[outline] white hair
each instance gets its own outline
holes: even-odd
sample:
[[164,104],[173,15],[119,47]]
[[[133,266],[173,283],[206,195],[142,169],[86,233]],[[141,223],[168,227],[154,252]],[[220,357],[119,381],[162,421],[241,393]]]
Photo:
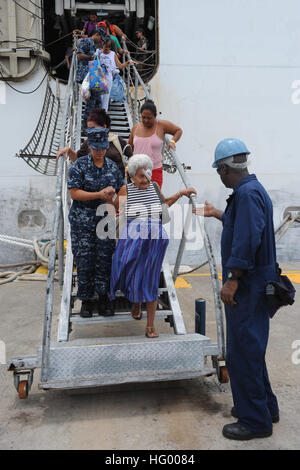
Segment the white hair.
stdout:
[[151,159],[148,155],[144,154],[136,154],[131,157],[128,162],[128,174],[134,177],[139,168],[148,169],[152,171],[153,167],[153,163]]

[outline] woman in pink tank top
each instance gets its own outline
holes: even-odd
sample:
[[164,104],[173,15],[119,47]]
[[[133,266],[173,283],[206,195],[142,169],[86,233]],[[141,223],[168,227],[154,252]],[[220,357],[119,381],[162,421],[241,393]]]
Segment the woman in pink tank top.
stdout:
[[153,163],[152,181],[156,181],[162,187],[163,177],[162,163],[163,157],[162,153],[165,134],[169,134],[172,135],[172,139],[168,145],[168,149],[176,150],[176,143],[180,138],[182,134],[182,129],[176,125],[168,121],[163,121],[157,120],[157,112],[156,107],[153,101],[147,100],[141,108],[141,115],[142,121],[134,126],[131,132],[128,142],[133,148],[133,155],[138,154],[145,154],[149,156]]

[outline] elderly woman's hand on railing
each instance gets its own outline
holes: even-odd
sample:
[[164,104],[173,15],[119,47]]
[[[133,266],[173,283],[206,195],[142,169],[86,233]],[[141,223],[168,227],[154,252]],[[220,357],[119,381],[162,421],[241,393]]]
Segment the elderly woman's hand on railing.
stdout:
[[191,188],[187,188],[180,191],[180,195],[183,196],[189,197],[193,194],[197,195],[197,191],[194,188],[190,187]]

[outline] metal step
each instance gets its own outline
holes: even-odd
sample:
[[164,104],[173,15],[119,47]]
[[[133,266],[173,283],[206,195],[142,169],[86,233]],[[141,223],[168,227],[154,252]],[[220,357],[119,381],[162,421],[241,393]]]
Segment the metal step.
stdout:
[[130,132],[131,130],[129,126],[128,122],[124,121],[125,122],[117,124],[113,122],[111,124],[111,130],[115,130],[128,131]]
[[109,114],[112,112],[117,110],[118,111],[120,110],[125,112],[125,107],[123,106],[113,106],[115,107],[110,107],[108,111],[108,115]]
[[49,365],[44,379],[38,386],[43,389],[72,389],[135,382],[148,382],[181,379],[195,377],[209,373],[205,368],[205,347],[209,346],[210,341],[208,337],[197,334],[173,335],[162,335],[155,339],[138,336],[115,338],[87,339],[51,344],[49,358]]
[[[96,314],[89,318],[83,318],[78,314],[71,315],[70,319],[71,323],[75,323],[79,325],[93,324],[100,323],[115,323],[133,321],[137,321],[131,316],[131,312],[126,311],[124,312],[118,312],[114,315],[109,317],[100,316]],[[155,314],[155,319],[161,318],[165,318],[172,315],[172,310],[158,310]],[[142,310],[143,314],[143,319],[146,319],[147,314],[145,310]]]
[[[119,290],[118,289],[115,293],[116,300],[117,299],[122,298],[128,302],[124,296],[124,294]],[[158,291],[158,295],[162,294],[163,293],[168,292],[168,288],[166,287],[159,287]],[[71,295],[74,300],[77,299],[77,295],[76,292],[72,292],[72,295]],[[76,271],[73,271],[73,276],[75,276],[77,275]],[[95,301],[97,298],[97,294],[94,298]]]
[[118,102],[114,101],[116,102],[111,101],[109,107],[109,112],[111,109],[120,108],[125,109],[125,107],[124,103]]
[[117,135],[121,137],[127,138],[128,139],[130,135],[130,133],[126,132],[128,133],[118,132],[117,131]]
[[129,129],[129,124],[127,120],[112,120],[111,123],[112,126],[116,126],[121,125],[119,126],[124,126],[126,125]]
[[124,106],[120,104],[115,104],[117,105],[112,106],[111,105],[108,111],[108,112],[115,111],[121,111],[119,110],[125,111],[125,107]]
[[110,117],[119,116],[124,116],[127,120],[127,116],[126,111],[110,111],[109,114]]
[[125,133],[130,133],[131,131],[129,127],[127,126],[129,125],[123,124],[125,125],[121,127],[120,125],[116,126],[112,125],[110,128],[110,130],[114,132],[114,133],[118,133],[119,131]]

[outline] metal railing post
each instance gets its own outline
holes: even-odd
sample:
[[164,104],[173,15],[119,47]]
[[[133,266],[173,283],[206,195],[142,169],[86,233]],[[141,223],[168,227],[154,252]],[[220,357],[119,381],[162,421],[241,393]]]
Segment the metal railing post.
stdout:
[[[198,216],[197,218],[197,222],[199,225],[203,239],[206,252],[208,259],[210,270],[212,282],[214,298],[216,317],[217,335],[220,352],[221,357],[225,358],[225,337],[223,319],[223,308],[221,299],[220,294],[220,288],[218,274],[211,244],[208,236],[206,232],[205,227],[201,225]],[[178,170],[182,180],[186,188],[190,186],[182,164],[175,153],[171,148],[170,152],[174,162]],[[190,198],[193,208],[196,208],[196,198],[192,195]],[[168,142],[168,139],[165,140]]]
[[58,257],[59,265],[58,269],[59,279],[59,284],[61,288],[63,287],[64,279],[64,217],[62,205],[61,203],[60,214],[59,234],[58,247]]
[[56,188],[56,207],[53,230],[50,247],[48,267],[48,274],[46,288],[46,299],[44,323],[43,335],[42,352],[41,382],[46,382],[48,377],[49,359],[51,336],[52,312],[53,308],[54,283],[56,264],[57,243],[59,232],[59,228],[62,209],[61,189],[62,185],[63,161],[61,157],[58,163],[58,172]]
[[[60,284],[62,285],[63,281],[64,249],[64,235],[63,196],[64,170],[65,166],[64,155],[58,161],[58,169],[56,183],[56,206],[50,247],[48,267],[48,274],[46,288],[45,310],[42,349],[41,381],[46,382],[48,378],[48,373],[50,360],[51,330],[53,307],[54,285],[56,265],[56,256],[58,251],[59,262],[58,267]],[[65,141],[65,135],[67,128],[67,123],[70,113],[71,98],[74,92],[74,80],[77,63],[77,54],[74,50],[72,61],[66,93],[63,117],[61,127],[60,147],[64,147]],[[60,244],[57,251],[57,243]]]
[[134,126],[137,123],[138,119],[137,101],[138,97],[138,76],[136,72],[135,74],[135,86],[134,103],[134,113],[133,120]]
[[190,199],[189,204],[189,209],[184,225],[181,239],[178,252],[175,263],[172,277],[174,282],[176,281],[181,263],[186,243],[186,234],[188,231],[191,223],[192,217],[192,210],[191,205],[192,203]]

